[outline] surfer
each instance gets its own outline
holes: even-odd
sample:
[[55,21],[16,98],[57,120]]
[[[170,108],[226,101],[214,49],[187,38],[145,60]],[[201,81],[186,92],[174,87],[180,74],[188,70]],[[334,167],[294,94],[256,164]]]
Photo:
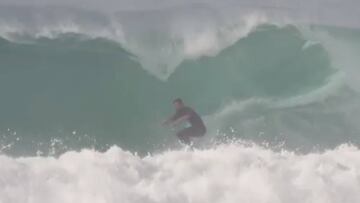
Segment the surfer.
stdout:
[[165,121],[164,120],[163,125],[171,125],[175,126],[183,122],[187,121],[191,126],[183,129],[178,132],[177,136],[180,140],[182,142],[186,144],[190,144],[190,137],[198,137],[203,136],[206,132],[206,128],[203,121],[199,115],[191,108],[184,105],[182,99],[178,98],[173,101],[173,104],[176,110],[175,114]]

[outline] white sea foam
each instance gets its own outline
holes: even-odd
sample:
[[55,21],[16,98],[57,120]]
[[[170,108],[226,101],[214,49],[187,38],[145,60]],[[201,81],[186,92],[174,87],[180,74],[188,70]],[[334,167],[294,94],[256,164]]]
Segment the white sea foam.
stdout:
[[[259,25],[268,22],[267,16],[262,13],[254,12],[243,13],[230,20],[228,17],[205,12],[206,20],[202,19],[205,17],[198,17],[196,12],[192,13],[178,13],[168,16],[164,14],[164,18],[169,18],[173,20],[165,21],[160,25],[155,26],[139,28],[139,27],[134,28],[132,24],[128,26],[123,26],[124,40],[120,43],[132,53],[136,55],[143,68],[164,81],[168,79],[169,77],[184,60],[191,59],[197,59],[204,56],[214,56],[226,48],[232,45],[240,39],[247,36],[250,33]],[[156,25],[157,22],[149,18],[146,24],[151,24]],[[161,12],[158,16],[162,16]]]
[[104,153],[88,150],[84,150],[80,152],[67,152],[58,158],[48,157],[11,158],[4,155],[0,155],[0,203],[22,203],[26,202],[47,203],[87,202],[98,203],[103,202],[144,203],[153,202],[162,203],[184,203],[188,202],[197,203],[210,202],[229,203],[238,202],[261,203],[295,203],[299,202],[320,203],[352,203],[360,201],[360,152],[358,148],[346,145],[321,153],[313,153],[302,155],[284,151],[277,152],[257,146],[244,146],[237,144],[217,146],[212,149],[188,151],[169,151],[143,158],[114,146]]

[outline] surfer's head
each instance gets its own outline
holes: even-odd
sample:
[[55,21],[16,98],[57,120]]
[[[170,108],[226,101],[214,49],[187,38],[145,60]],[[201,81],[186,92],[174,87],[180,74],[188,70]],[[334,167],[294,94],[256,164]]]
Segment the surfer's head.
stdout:
[[173,103],[176,109],[180,109],[180,108],[184,107],[184,104],[182,100],[183,99],[177,98],[173,101]]

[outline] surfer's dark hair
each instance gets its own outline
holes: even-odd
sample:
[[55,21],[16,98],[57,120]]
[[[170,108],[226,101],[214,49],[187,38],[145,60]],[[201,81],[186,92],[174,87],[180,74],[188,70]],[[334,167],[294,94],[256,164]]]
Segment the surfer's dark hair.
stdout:
[[181,98],[175,98],[177,99],[173,100],[173,103],[181,103],[182,105],[183,102]]

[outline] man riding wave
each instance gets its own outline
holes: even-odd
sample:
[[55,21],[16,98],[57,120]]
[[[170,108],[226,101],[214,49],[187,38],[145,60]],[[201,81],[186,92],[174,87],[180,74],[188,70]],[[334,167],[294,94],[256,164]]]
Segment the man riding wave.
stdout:
[[191,108],[184,105],[183,101],[179,98],[178,98],[173,101],[174,106],[176,110],[175,114],[165,121],[164,121],[163,125],[171,125],[175,126],[181,123],[186,121],[191,124],[191,126],[184,129],[183,129],[177,133],[177,137],[184,143],[186,144],[190,144],[190,137],[199,137],[204,136],[206,132],[206,128],[203,121],[199,115]]

